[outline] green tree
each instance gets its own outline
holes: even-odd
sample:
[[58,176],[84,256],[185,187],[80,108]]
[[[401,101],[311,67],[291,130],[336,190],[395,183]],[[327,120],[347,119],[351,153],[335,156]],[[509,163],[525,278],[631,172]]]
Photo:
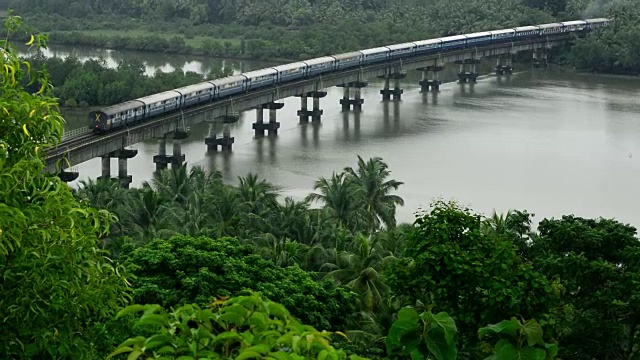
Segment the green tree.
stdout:
[[436,308],[450,314],[456,321],[465,349],[472,351],[477,339],[476,331],[478,324],[497,322],[507,314],[519,315],[529,318],[544,315],[552,289],[545,277],[523,262],[516,252],[516,247],[511,241],[486,235],[481,230],[481,216],[455,204],[439,201],[433,204],[432,210],[417,219],[413,230],[408,235],[404,259],[391,263],[385,272],[387,282],[396,296],[404,297],[410,305],[420,301],[425,304],[434,304]]
[[166,240],[156,240],[143,247],[134,250],[128,257],[128,263],[136,265],[134,285],[134,300],[138,303],[157,303],[164,307],[172,307],[185,304],[194,303],[205,306],[213,299],[219,296],[235,296],[245,291],[260,291],[267,299],[276,299],[292,310],[294,315],[306,323],[322,329],[342,329],[346,322],[345,316],[356,311],[357,305],[356,295],[345,288],[337,287],[330,282],[315,282],[310,275],[297,267],[282,268],[254,253],[251,247],[242,244],[236,239],[230,238],[212,239],[203,237],[197,238],[176,236]]
[[[28,62],[18,59],[16,49],[8,40],[21,28],[20,18],[10,15],[5,21],[6,36],[0,42],[4,54],[0,58],[0,215],[0,312],[4,324],[0,331],[0,351],[6,358],[88,358],[99,351],[108,335],[98,333],[100,326],[95,325],[112,316],[117,308],[128,301],[125,269],[109,260],[99,248],[99,237],[104,236],[112,219],[108,213],[92,209],[76,201],[70,189],[55,176],[44,173],[43,152],[59,143],[63,128],[63,123],[45,71],[35,72]],[[36,93],[27,93],[21,85],[23,77],[41,85]],[[34,37],[27,45],[44,46],[44,37]]]

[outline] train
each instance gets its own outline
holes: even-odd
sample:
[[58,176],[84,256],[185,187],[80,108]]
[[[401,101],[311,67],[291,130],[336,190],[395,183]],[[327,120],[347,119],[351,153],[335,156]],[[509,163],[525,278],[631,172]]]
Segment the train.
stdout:
[[326,73],[393,60],[497,43],[516,41],[539,37],[550,36],[570,32],[583,32],[609,25],[610,19],[599,18],[519,27],[514,28],[445,37],[392,45],[301,61],[248,72],[179,88],[139,98],[99,109],[89,113],[89,128],[95,133],[101,134],[125,127],[139,124],[151,118],[251,91],[289,82],[322,75]]

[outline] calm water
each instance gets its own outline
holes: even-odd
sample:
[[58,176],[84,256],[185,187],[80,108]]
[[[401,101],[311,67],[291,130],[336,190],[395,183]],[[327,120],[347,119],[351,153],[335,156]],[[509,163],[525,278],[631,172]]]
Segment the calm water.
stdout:
[[[493,209],[503,212],[510,208],[525,209],[536,214],[536,220],[571,213],[587,217],[611,217],[640,226],[639,186],[640,172],[640,80],[568,73],[556,70],[521,72],[509,78],[487,77],[474,86],[448,83],[437,96],[420,93],[415,75],[403,83],[405,93],[402,101],[383,103],[378,92],[383,83],[373,81],[363,90],[364,110],[360,114],[342,113],[338,105],[341,89],[331,88],[327,97],[320,101],[325,113],[320,126],[298,124],[299,98],[284,99],[285,107],[278,112],[281,128],[278,138],[254,139],[251,125],[255,120],[255,111],[246,112],[232,130],[235,141],[233,152],[208,154],[204,142],[208,124],[192,128],[191,137],[182,143],[189,164],[222,171],[226,181],[233,182],[250,172],[257,173],[282,188],[282,195],[301,199],[311,191],[315,180],[356,164],[356,154],[366,158],[380,156],[388,163],[395,179],[405,182],[398,192],[407,203],[398,213],[399,221],[412,221],[414,212],[429,205],[435,198],[455,199],[489,215]],[[154,167],[150,158],[157,153],[157,142],[151,141],[134,145],[140,154],[128,163],[136,187],[151,178]],[[99,176],[101,167],[99,158],[77,166],[82,178]],[[117,173],[117,159],[112,161],[112,175]]]

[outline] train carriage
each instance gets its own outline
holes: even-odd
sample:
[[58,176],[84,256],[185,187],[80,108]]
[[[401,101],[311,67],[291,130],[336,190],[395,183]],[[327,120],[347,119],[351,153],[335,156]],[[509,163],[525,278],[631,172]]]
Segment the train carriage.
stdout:
[[390,45],[386,47],[389,49],[389,57],[392,59],[396,59],[410,56],[415,54],[417,46],[415,43],[403,43],[401,44]]
[[390,51],[388,47],[379,47],[375,48],[367,49],[361,51],[363,57],[363,61],[362,59],[363,64],[369,64],[382,61],[389,59]]
[[215,92],[215,86],[208,82],[204,82],[192,85],[183,87],[175,90],[182,95],[181,101],[184,107],[194,106],[195,105],[210,101],[212,100]]
[[331,56],[336,60],[336,70],[340,70],[360,65],[362,64],[363,54],[360,52],[352,52],[348,53],[345,53]]
[[504,29],[500,30],[488,31],[490,32],[492,41],[502,42],[505,41],[511,41],[515,37],[516,31],[515,29]]
[[585,20],[587,28],[590,30],[609,25],[610,21],[610,19],[604,18],[597,18],[595,19],[589,19]]
[[307,66],[307,76],[313,76],[336,70],[336,60],[334,57],[326,56],[322,57],[303,61]]
[[228,77],[217,79],[208,82],[215,86],[214,95],[214,100],[220,99],[229,96],[241,93],[247,90],[247,80],[245,76],[239,75],[234,75]]
[[521,27],[514,28],[515,32],[514,38],[520,39],[532,37],[539,36],[541,31],[539,27],[537,26],[523,26]]
[[298,62],[294,63],[286,64],[278,66],[272,68],[277,71],[277,78],[276,80],[278,83],[283,82],[299,79],[306,77],[308,65],[303,62]]
[[538,25],[539,28],[541,33],[540,34],[544,36],[547,35],[551,35],[561,33],[565,30],[563,30],[564,27],[562,23],[549,23],[551,24],[546,24]]
[[145,118],[151,117],[176,110],[182,107],[182,94],[174,90],[172,90],[136,99],[137,100],[145,104]]
[[140,121],[145,118],[144,109],[145,104],[137,100],[133,100],[100,109],[89,113],[88,118],[89,126],[95,133],[99,133],[118,128]]
[[247,79],[246,86],[247,90],[251,90],[258,89],[263,87],[275,85],[277,81],[278,71],[272,68],[265,69],[257,70],[241,74],[243,76]]
[[563,31],[565,32],[584,31],[586,28],[587,22],[585,21],[568,21],[566,22],[562,22],[563,27]]
[[473,33],[465,35],[466,39],[466,46],[477,46],[486,44],[492,41],[492,34],[489,32],[476,32],[478,33]]
[[422,54],[432,52],[436,52],[440,50],[442,45],[442,43],[441,39],[427,39],[429,40],[424,40],[415,42],[416,46],[416,53],[418,54]]
[[442,41],[442,49],[445,50],[449,50],[454,49],[461,48],[465,47],[467,38],[463,35],[457,35],[453,36],[445,37],[439,39]]

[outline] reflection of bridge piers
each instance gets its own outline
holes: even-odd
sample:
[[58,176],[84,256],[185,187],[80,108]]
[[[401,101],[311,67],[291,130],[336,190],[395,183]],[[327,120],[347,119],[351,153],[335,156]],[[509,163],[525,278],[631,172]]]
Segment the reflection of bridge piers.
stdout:
[[[337,87],[343,87],[344,91],[343,98],[339,100],[343,111],[349,111],[353,105],[353,111],[361,111],[364,100],[361,96],[361,88],[368,87],[368,82],[364,81],[356,81],[343,84],[338,84]],[[350,88],[354,88],[354,99],[350,99]]]
[[421,92],[429,92],[427,91],[440,92],[440,86],[442,83],[439,78],[439,74],[444,68],[444,64],[440,63],[440,61],[436,59],[436,64],[418,68],[416,69],[422,72],[422,78],[419,83],[421,87]]
[[322,126],[322,123],[318,121],[305,124],[301,124],[300,129],[301,138],[303,147],[307,148],[309,144],[308,141],[308,129],[312,127],[312,133],[313,145],[317,148],[319,144],[319,130]]
[[469,83],[476,83],[479,76],[477,69],[477,65],[482,61],[480,59],[472,58],[473,59],[458,60],[454,62],[460,66],[458,74],[458,80],[460,84]]
[[[384,101],[391,100],[392,97],[394,101],[400,100],[404,90],[400,86],[400,80],[405,78],[407,74],[403,71],[395,72],[396,71],[383,75],[377,77],[385,80],[384,87],[380,92]],[[390,81],[392,78],[394,81],[394,88],[390,90]]]
[[102,176],[98,177],[98,180],[105,179],[111,179],[111,158],[118,158],[118,179],[122,188],[128,189],[132,181],[132,176],[128,174],[127,164],[127,160],[134,157],[138,154],[138,150],[124,149],[112,152],[102,157]]
[[496,75],[509,75],[513,74],[514,68],[512,62],[512,58],[511,53],[507,55],[498,57],[496,63],[495,71]]
[[232,151],[232,146],[236,138],[231,137],[230,130],[230,124],[237,122],[240,118],[239,114],[228,114],[220,117],[222,121],[222,136],[218,137],[217,132],[215,127],[215,123],[210,126],[209,132],[209,136],[205,138],[205,143],[207,146],[208,151],[213,152],[217,151],[219,145],[222,152],[228,152]]
[[[265,135],[265,131],[267,131],[269,136],[277,136],[280,124],[277,120],[277,110],[284,108],[284,103],[280,103],[270,102],[262,105],[256,109],[256,122],[252,126],[255,132],[255,137],[262,137]],[[264,109],[269,109],[269,123],[264,123]]]
[[[309,118],[310,116],[313,122],[317,122],[321,121],[321,117],[323,114],[323,110],[320,109],[320,98],[324,98],[328,93],[325,91],[313,91],[299,95],[295,95],[301,98],[301,109],[297,113],[300,120],[300,124],[309,123]],[[313,106],[312,110],[308,110],[308,103],[307,98],[312,96],[313,100]]]

